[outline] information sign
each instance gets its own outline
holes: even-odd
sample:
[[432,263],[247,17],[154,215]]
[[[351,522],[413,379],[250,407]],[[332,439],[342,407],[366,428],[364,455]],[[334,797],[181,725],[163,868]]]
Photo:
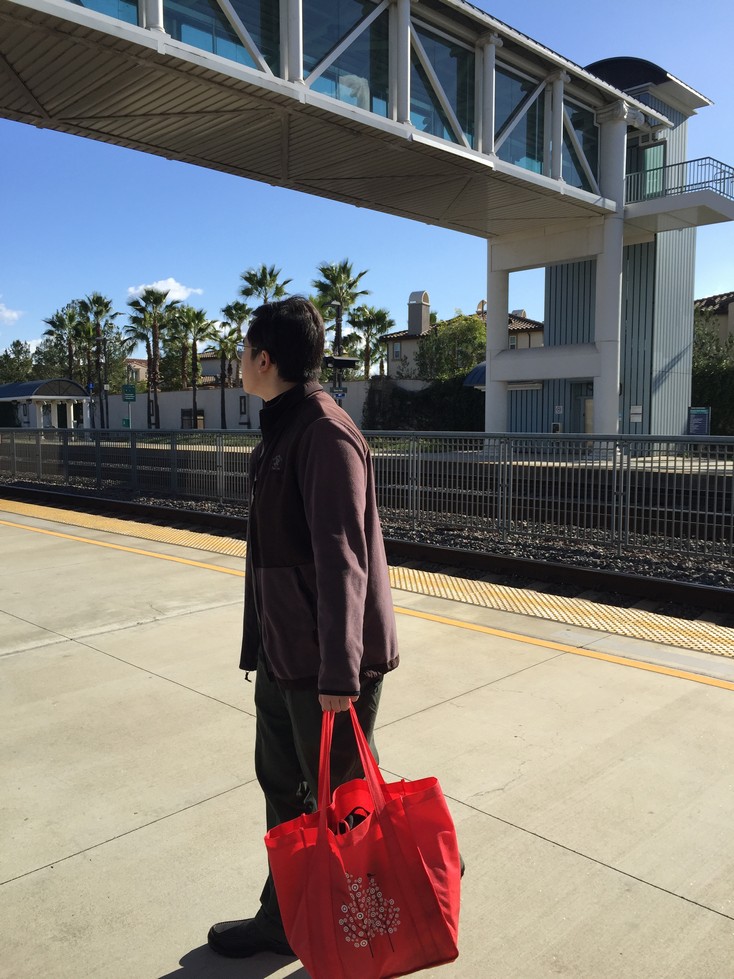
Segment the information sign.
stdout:
[[695,436],[706,436],[710,435],[710,417],[711,409],[707,407],[689,407],[688,412],[688,434]]
[[123,402],[132,402],[136,401],[136,390],[135,385],[131,384],[126,384],[122,386],[122,398]]

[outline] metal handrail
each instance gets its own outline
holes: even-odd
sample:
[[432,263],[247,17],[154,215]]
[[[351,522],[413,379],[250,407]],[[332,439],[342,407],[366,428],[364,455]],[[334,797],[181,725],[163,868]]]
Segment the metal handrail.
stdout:
[[710,157],[697,159],[655,168],[627,175],[625,186],[625,203],[630,204],[653,199],[690,193],[701,190],[711,190],[729,200],[734,200],[734,168]]
[[[696,555],[702,561],[734,558],[734,437],[599,436],[583,435],[368,431],[364,434],[372,450],[378,503],[386,530],[398,536],[417,531],[482,536],[507,543],[531,538],[552,547],[585,545],[630,554],[640,548],[656,553]],[[168,496],[233,503],[245,511],[249,494],[250,456],[260,438],[260,432],[123,430],[108,431],[0,429],[0,481],[34,482],[159,498]]]

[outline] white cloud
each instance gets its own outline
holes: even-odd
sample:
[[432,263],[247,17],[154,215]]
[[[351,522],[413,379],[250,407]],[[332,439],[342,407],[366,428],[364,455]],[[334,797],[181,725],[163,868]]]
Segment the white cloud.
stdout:
[[13,310],[7,307],[4,303],[0,302],[0,323],[7,325],[11,325],[17,322],[23,314],[23,311]]
[[145,289],[149,288],[168,293],[167,301],[183,301],[187,299],[192,295],[203,295],[203,289],[188,287],[180,283],[170,276],[169,278],[150,283],[128,288],[127,292],[130,298],[138,298]]

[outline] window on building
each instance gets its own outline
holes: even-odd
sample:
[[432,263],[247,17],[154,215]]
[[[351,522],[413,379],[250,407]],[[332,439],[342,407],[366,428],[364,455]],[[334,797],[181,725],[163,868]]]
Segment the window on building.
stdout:
[[[184,430],[192,429],[193,409],[181,409],[181,429]],[[202,431],[205,427],[205,411],[200,409],[197,412],[197,423],[196,428]]]
[[411,54],[411,122],[420,130],[454,142],[461,142],[460,135],[455,129],[445,110],[420,56],[425,55],[463,134],[470,146],[474,146],[475,94],[475,56],[472,50],[447,36],[421,25],[415,24],[415,34],[422,51],[417,50],[415,44]]
[[138,24],[138,3],[130,0],[71,0],[75,4],[98,12],[131,24]]
[[[314,90],[385,117],[388,113],[389,83],[389,10],[385,9],[355,37],[351,44],[309,86]],[[339,43],[374,12],[377,4],[371,0],[303,0],[304,72],[306,79]]]
[[248,410],[247,395],[241,395],[239,399],[239,412],[242,417],[248,414]]
[[564,181],[572,186],[594,192],[595,188],[590,178],[590,173],[595,182],[598,178],[599,130],[592,110],[567,101],[565,109],[564,132],[564,140],[562,150],[562,172]]
[[392,345],[392,360],[400,360],[402,355],[401,350],[401,342],[394,342]]
[[[215,0],[163,0],[165,30],[175,39],[252,68],[258,66],[237,35],[234,29]],[[251,7],[250,3],[244,0],[240,5],[243,14],[245,7]],[[237,15],[242,19],[242,14],[238,10]]]
[[509,349],[517,349],[517,336],[513,334],[508,336],[509,344],[508,342]]
[[495,99],[496,137],[498,141],[497,155],[503,160],[535,172],[542,172],[544,148],[544,99],[536,98],[530,103],[539,83],[535,80],[523,76],[503,66],[497,65],[495,75]]

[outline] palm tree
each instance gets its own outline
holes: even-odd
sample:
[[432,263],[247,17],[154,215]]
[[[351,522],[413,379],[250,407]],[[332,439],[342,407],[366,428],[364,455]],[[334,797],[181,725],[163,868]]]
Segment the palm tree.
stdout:
[[237,359],[242,338],[243,325],[253,311],[244,303],[240,301],[235,301],[222,308],[221,312],[224,318],[220,326],[220,332],[217,339],[217,344],[212,348],[211,352],[220,356],[220,396],[221,428],[226,430],[226,406],[225,387],[232,387],[232,363]]
[[389,311],[383,308],[378,308],[362,305],[353,309],[348,320],[355,332],[344,337],[345,343],[349,349],[357,351],[363,360],[365,381],[369,379],[372,368],[376,363],[380,363],[380,374],[384,374],[384,345],[380,343],[381,338],[391,329],[395,326],[395,322],[389,315]]
[[287,279],[280,282],[279,277],[281,273],[281,269],[276,269],[274,265],[268,266],[263,264],[257,268],[250,268],[240,275],[245,284],[240,288],[240,294],[246,298],[259,297],[264,304],[281,298],[286,295],[286,286],[293,280]]
[[195,309],[190,306],[185,306],[180,309],[176,318],[180,327],[186,334],[188,341],[191,359],[192,399],[192,428],[198,428],[198,409],[197,398],[199,365],[198,360],[198,344],[205,341],[211,341],[217,339],[216,322],[209,319],[205,310],[201,309]]
[[[351,263],[346,258],[342,262],[318,265],[317,269],[322,278],[311,281],[316,293],[316,302],[326,319],[335,319],[336,331],[334,353],[340,356],[342,343],[341,330],[342,316],[346,314],[358,297],[368,295],[369,291],[358,288],[361,280],[368,270],[364,270],[355,274]],[[337,310],[330,308],[332,304],[337,304]]]
[[67,375],[70,380],[74,380],[75,366],[75,358],[80,339],[80,332],[81,318],[78,301],[74,300],[55,312],[43,321],[50,328],[45,330],[43,335],[51,338],[62,344],[66,348],[67,366]]
[[[219,356],[220,364],[219,385],[220,389],[220,427],[226,430],[226,388],[231,386],[232,361],[236,360],[242,340],[241,326],[225,320],[219,324],[219,330],[215,335],[216,339],[212,346],[205,351],[206,355]],[[228,306],[221,310],[224,314]]]
[[121,314],[112,311],[112,301],[96,291],[78,302],[79,312],[86,325],[86,331],[93,340],[95,355],[95,364],[100,406],[100,428],[109,428],[109,412],[107,406],[107,394],[106,390],[107,376],[107,338],[114,324],[114,319]]
[[134,312],[129,316],[134,329],[145,333],[150,340],[145,344],[148,357],[148,427],[151,428],[151,401],[153,427],[160,429],[160,415],[159,406],[161,339],[162,333],[168,324],[175,309],[179,304],[178,300],[167,301],[169,293],[148,287],[141,293],[140,297],[129,301],[128,304]]

